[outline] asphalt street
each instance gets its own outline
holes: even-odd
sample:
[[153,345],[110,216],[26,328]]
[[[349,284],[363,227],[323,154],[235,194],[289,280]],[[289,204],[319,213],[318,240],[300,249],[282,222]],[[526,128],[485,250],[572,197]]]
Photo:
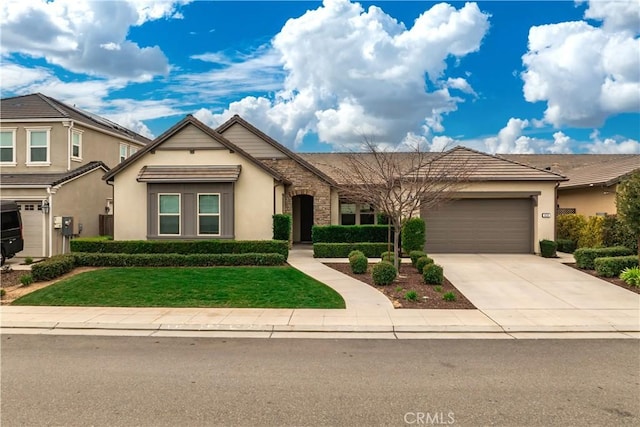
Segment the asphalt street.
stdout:
[[269,340],[18,335],[1,335],[1,423],[3,427],[53,425],[76,426],[205,426],[259,426],[456,425],[467,426],[640,425],[640,346],[638,340],[324,340],[278,339]]

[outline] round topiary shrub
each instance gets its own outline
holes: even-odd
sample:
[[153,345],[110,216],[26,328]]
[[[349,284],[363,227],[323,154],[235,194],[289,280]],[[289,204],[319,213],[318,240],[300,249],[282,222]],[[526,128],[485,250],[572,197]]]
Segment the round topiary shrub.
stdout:
[[389,285],[396,279],[397,271],[393,264],[383,261],[378,263],[373,266],[372,275],[373,280],[376,285]]
[[429,264],[433,264],[434,262],[435,261],[427,256],[424,256],[419,258],[416,262],[415,266],[418,272],[418,273],[423,274],[424,267]]
[[412,264],[412,266],[416,267],[416,263],[419,258],[427,256],[427,253],[421,250],[414,250],[416,251],[411,251],[409,254]]
[[[395,258],[395,254],[391,251],[386,251],[381,253],[381,261],[390,262],[388,263],[394,264]],[[400,257],[398,260],[398,264],[400,265],[402,260]]]
[[427,264],[423,269],[423,278],[426,284],[442,285],[444,280],[443,272],[443,268],[439,265],[433,264]]
[[363,274],[367,272],[368,264],[368,260],[366,256],[361,252],[359,254],[355,254],[350,257],[349,258],[350,265],[353,273],[356,274]]
[[351,258],[357,256],[364,255],[364,253],[362,251],[358,250],[352,250],[348,255],[349,260],[351,260]]

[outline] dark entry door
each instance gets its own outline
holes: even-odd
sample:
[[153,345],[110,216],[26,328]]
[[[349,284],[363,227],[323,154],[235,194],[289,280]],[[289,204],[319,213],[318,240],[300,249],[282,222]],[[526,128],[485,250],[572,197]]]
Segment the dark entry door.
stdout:
[[312,230],[314,214],[313,200],[313,196],[305,195],[300,196],[300,238],[302,242],[312,242]]

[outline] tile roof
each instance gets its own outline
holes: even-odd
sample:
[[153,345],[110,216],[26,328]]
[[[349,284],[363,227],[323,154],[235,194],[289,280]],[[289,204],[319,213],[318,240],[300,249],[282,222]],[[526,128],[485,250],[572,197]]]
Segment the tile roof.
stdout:
[[5,186],[56,186],[83,174],[98,168],[102,168],[106,172],[110,170],[102,161],[92,161],[73,170],[69,171],[54,173],[0,173],[0,187]]
[[630,157],[634,157],[638,155],[620,154],[502,154],[501,157],[536,167],[541,169],[545,169],[565,175],[571,170],[577,168],[585,166],[598,164],[615,160],[619,160]]
[[149,139],[105,118],[99,116],[68,105],[58,100],[39,93],[0,99],[0,118],[3,120],[9,120],[14,121],[24,119],[67,119],[72,120],[92,126],[105,131],[115,133],[129,140],[145,144],[151,141]]
[[627,176],[635,171],[640,171],[640,155],[634,155],[616,159],[576,168],[570,170],[566,173],[570,180],[560,184],[560,188],[576,188],[596,186],[610,186],[618,183]]
[[241,165],[222,165],[200,166],[150,166],[146,165],[140,170],[137,179],[140,182],[152,182],[156,183],[167,182],[189,182],[193,183],[206,182],[237,182],[241,171]]

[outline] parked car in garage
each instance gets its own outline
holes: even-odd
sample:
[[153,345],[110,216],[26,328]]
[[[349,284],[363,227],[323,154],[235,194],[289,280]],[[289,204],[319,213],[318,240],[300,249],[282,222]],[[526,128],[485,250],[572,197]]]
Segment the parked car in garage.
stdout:
[[1,240],[1,265],[5,264],[6,259],[11,258],[17,253],[23,250],[24,243],[22,229],[22,222],[19,207],[14,201],[2,200],[0,202],[1,230],[0,238]]

